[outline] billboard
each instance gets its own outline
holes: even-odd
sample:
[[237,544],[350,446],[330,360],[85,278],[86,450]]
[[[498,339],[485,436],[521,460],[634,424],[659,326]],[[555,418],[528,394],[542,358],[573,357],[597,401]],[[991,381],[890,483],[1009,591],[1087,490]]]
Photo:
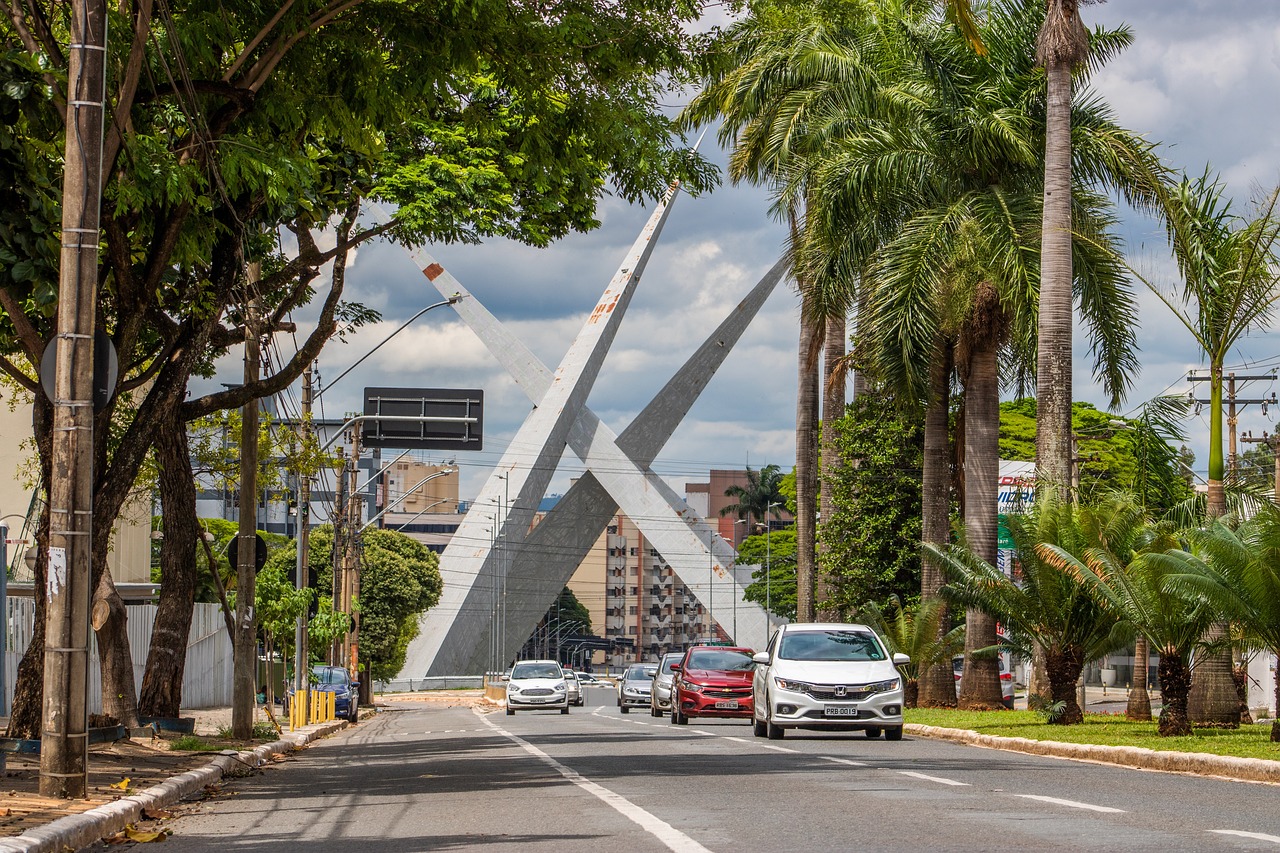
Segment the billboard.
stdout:
[[362,432],[362,442],[365,447],[468,451],[482,451],[483,391],[479,389],[442,389],[367,387],[364,391],[364,414],[384,419],[366,420]]

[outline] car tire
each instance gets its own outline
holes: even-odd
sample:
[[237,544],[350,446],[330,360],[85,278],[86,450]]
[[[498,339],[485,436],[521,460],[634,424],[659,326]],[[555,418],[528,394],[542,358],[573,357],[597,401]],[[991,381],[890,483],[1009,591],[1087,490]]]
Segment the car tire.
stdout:
[[630,710],[629,706],[620,704],[620,712],[623,714],[627,714]]
[[881,734],[881,729],[877,727],[871,727],[866,729],[865,730],[865,734],[868,739],[872,739],[879,738]]
[[889,741],[901,741],[903,736],[903,727],[899,726],[885,728],[885,739]]
[[782,740],[785,734],[785,730],[772,722],[772,704],[766,697],[765,737],[770,740]]
[[515,714],[515,710],[511,707],[507,707],[506,709],[506,713],[508,716],[512,716]]
[[760,738],[766,737],[766,724],[764,720],[757,719],[753,716],[752,720],[753,732],[753,736]]
[[673,722],[677,725],[687,725],[689,721],[689,717],[681,711],[679,707],[673,704]]
[[350,713],[348,717],[348,721],[354,724],[358,722],[359,718],[359,710],[358,706],[353,706]]
[[662,711],[655,705],[651,705],[651,716],[656,718],[663,716]]
[[560,709],[560,713],[563,715],[568,715],[570,712],[569,706],[567,705]]

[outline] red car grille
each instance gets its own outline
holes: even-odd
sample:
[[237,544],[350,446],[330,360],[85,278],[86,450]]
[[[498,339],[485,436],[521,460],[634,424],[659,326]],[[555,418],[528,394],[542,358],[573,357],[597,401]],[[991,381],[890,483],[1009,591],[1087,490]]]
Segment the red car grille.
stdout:
[[750,687],[706,687],[701,691],[702,695],[713,698],[738,699],[750,697],[752,692]]

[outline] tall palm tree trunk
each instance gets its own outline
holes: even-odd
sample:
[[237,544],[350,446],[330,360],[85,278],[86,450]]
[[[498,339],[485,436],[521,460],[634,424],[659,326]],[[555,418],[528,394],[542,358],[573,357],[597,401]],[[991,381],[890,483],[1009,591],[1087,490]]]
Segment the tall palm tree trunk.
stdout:
[[1148,689],[1149,645],[1146,637],[1140,634],[1135,641],[1133,672],[1126,710],[1126,717],[1132,720],[1150,722],[1152,715],[1150,694]]
[[819,375],[815,349],[819,326],[812,318],[808,300],[802,300],[799,343],[796,430],[796,470],[797,622],[813,622],[816,617],[815,584],[816,542],[817,455],[819,395]]
[[[996,562],[997,539],[999,392],[996,342],[993,335],[983,335],[972,343],[965,392],[965,454],[964,477],[965,484],[964,523],[969,547],[973,553],[992,564]],[[999,709],[1003,707],[997,656],[989,654],[975,655],[977,650],[996,644],[996,623],[993,617],[981,611],[969,610],[967,614],[964,671],[958,705],[961,709]]]
[[1052,489],[1065,501],[1071,480],[1072,339],[1071,154],[1071,65],[1069,61],[1056,61],[1046,65],[1048,93],[1040,291],[1039,296],[1037,380],[1037,486]]
[[820,555],[815,594],[818,618],[823,621],[839,621],[840,615],[832,600],[836,592],[832,568],[828,563],[827,556],[830,550],[829,538],[823,530],[834,516],[835,508],[833,495],[835,474],[841,462],[836,440],[836,422],[845,414],[846,373],[842,365],[847,334],[845,316],[839,315],[827,318],[823,354],[822,391],[822,417],[820,459],[821,468],[819,510],[820,518],[818,545]]
[[[930,369],[930,400],[925,413],[922,485],[922,537],[924,542],[941,547],[947,545],[950,529],[950,450],[948,442],[948,430],[950,403],[950,381],[952,369],[951,348],[948,342],[939,340]],[[920,670],[918,704],[923,707],[956,707],[956,694],[953,670],[950,660],[922,666]],[[923,601],[935,598],[944,582],[942,571],[935,561],[926,555],[922,561],[921,592]],[[945,616],[939,624],[939,640],[950,630],[950,616]]]

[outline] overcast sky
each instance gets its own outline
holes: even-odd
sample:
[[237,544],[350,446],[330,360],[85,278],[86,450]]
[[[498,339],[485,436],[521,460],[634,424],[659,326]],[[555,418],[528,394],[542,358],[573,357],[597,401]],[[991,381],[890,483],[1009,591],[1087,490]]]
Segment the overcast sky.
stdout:
[[[1163,0],[1156,2],[1121,2],[1083,7],[1087,25],[1128,23],[1136,44],[1095,78],[1094,87],[1112,103],[1121,123],[1163,144],[1164,158],[1176,167],[1198,175],[1208,164],[1223,175],[1239,205],[1280,181],[1276,102],[1280,21],[1275,4],[1253,0]],[[767,195],[756,188],[724,186],[705,198],[679,197],[589,401],[602,420],[620,431],[778,257],[784,240],[783,228],[769,216]],[[682,492],[685,481],[701,480],[709,468],[793,467],[798,301],[791,282],[780,286],[653,465]],[[650,213],[606,198],[600,205],[601,228],[540,251],[498,240],[478,247],[438,246],[430,251],[553,370]],[[425,314],[325,395],[322,414],[331,417],[359,408],[364,386],[479,387],[486,393],[485,450],[461,457],[463,498],[475,495],[530,410],[530,403],[473,334],[446,307]],[[348,296],[381,311],[384,320],[327,347],[319,363],[322,376],[333,378],[436,296],[403,249],[381,244],[360,250],[348,274]],[[1204,366],[1195,344],[1160,301],[1142,289],[1141,372],[1122,412],[1159,393],[1187,391],[1186,371]],[[1166,285],[1175,284],[1162,235],[1148,221],[1126,214],[1124,229],[1132,263]],[[1269,329],[1246,340],[1229,362],[1240,372],[1260,373],[1280,364],[1280,337]],[[1076,398],[1105,407],[1106,399],[1090,374],[1087,338],[1077,330]],[[1188,420],[1189,441],[1202,471],[1207,457],[1207,421],[1201,416]],[[1240,428],[1260,434],[1280,417],[1254,407],[1241,414]],[[550,490],[561,493],[581,467],[571,455],[564,460]],[[1242,390],[1243,396],[1262,397],[1274,388],[1260,381]],[[236,381],[238,355],[220,371],[222,381]],[[709,138],[703,147],[722,165],[725,156]]]

